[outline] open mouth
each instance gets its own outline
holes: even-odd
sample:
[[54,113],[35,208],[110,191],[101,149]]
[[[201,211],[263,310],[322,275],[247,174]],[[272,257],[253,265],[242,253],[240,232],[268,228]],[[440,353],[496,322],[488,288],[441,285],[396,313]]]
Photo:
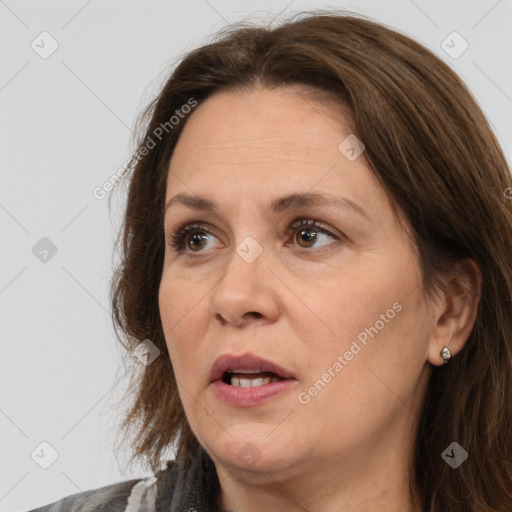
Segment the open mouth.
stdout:
[[234,387],[243,388],[259,387],[279,381],[285,380],[272,372],[260,372],[252,370],[247,371],[241,370],[235,371],[226,371],[223,376],[222,381],[225,383]]
[[212,366],[209,378],[211,388],[218,400],[232,407],[254,407],[259,406],[290,389],[297,384],[297,379],[292,371],[266,359],[250,353],[238,354],[225,354],[218,357]]

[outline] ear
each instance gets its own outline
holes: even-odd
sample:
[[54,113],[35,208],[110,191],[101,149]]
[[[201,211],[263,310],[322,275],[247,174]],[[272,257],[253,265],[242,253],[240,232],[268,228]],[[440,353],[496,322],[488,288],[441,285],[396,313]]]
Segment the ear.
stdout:
[[482,278],[481,272],[474,260],[470,259],[465,259],[456,263],[452,272],[448,275],[443,276],[444,289],[440,290],[440,298],[434,307],[436,323],[427,348],[427,357],[430,363],[437,367],[445,363],[441,355],[442,347],[447,347],[453,356],[460,352],[468,339],[476,319],[481,294]]

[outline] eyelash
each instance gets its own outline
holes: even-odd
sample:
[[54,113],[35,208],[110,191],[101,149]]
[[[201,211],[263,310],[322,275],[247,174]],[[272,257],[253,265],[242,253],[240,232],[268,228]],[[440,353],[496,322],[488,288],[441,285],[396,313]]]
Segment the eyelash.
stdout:
[[[193,251],[186,250],[184,247],[185,237],[189,234],[199,231],[215,236],[207,227],[201,224],[184,224],[177,229],[176,232],[170,235],[170,245],[180,254],[185,252],[190,253],[190,257],[196,257]],[[298,219],[289,226],[286,233],[288,235],[292,234],[300,229],[305,227],[316,228],[318,232],[329,235],[339,241],[339,237],[325,228],[315,220],[311,219]],[[203,251],[198,251],[197,255],[199,255]]]

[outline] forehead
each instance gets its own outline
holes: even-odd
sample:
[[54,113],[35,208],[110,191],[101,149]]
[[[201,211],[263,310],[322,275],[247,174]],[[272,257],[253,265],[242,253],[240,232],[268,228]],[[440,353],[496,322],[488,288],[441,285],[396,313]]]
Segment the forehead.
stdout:
[[273,89],[260,89],[245,91],[224,91],[215,94],[198,106],[188,119],[175,148],[170,164],[170,170],[190,173],[194,170],[203,169],[234,172],[237,168],[272,167],[277,174],[280,167],[320,167],[332,164],[340,156],[338,145],[352,130],[342,105],[336,111],[334,103],[316,103],[312,92],[294,87]]
[[273,89],[259,89],[247,91],[225,91],[217,93],[198,106],[188,120],[177,144],[173,160],[186,160],[201,163],[210,158],[217,158],[221,155],[241,162],[250,163],[253,157],[285,158],[304,161],[315,160],[327,151],[332,155],[336,155],[340,138],[344,133],[348,135],[351,131],[347,116],[340,104],[336,112],[333,101],[329,104],[315,102],[312,92],[295,87]]

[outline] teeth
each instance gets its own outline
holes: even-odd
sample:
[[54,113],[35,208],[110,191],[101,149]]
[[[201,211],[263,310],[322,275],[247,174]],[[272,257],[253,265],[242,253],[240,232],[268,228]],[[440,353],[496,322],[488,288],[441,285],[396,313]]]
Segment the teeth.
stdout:
[[[253,387],[257,387],[272,383],[280,380],[279,378],[275,377],[256,378],[238,377],[232,376],[230,384],[235,387],[248,388]],[[236,373],[241,373],[240,371]]]

